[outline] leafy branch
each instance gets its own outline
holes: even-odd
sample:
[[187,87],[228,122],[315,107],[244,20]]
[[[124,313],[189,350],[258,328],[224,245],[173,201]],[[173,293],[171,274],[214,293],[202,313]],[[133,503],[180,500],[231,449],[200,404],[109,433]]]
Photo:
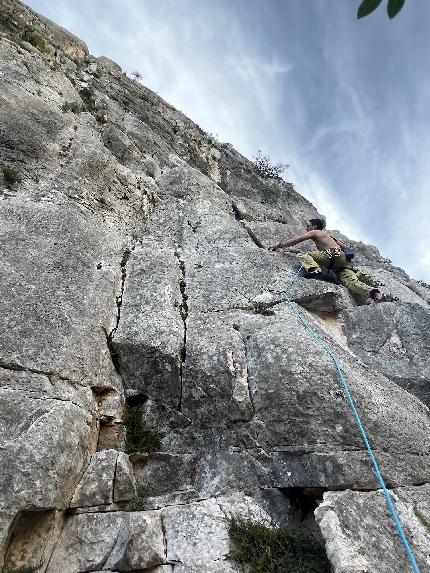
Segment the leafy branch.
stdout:
[[[359,19],[367,16],[378,8],[382,2],[382,0],[363,0],[360,5],[357,12],[357,18]],[[398,14],[405,4],[405,0],[388,0],[387,7],[387,13],[389,18],[392,19]]]

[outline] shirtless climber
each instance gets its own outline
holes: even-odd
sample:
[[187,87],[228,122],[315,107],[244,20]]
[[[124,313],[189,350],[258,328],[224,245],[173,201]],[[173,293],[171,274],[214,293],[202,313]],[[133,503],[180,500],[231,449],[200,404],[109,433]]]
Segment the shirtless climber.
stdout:
[[300,253],[296,255],[306,272],[305,276],[308,278],[317,278],[323,274],[322,267],[333,270],[338,277],[341,283],[353,293],[365,297],[370,297],[376,303],[383,301],[383,296],[380,291],[360,281],[355,273],[352,269],[352,264],[346,257],[342,249],[347,246],[343,243],[332,238],[324,229],[324,222],[320,219],[310,219],[306,228],[306,233],[288,240],[269,247],[269,249],[275,251],[281,248],[288,247],[307,240],[313,240],[318,250],[307,253]]

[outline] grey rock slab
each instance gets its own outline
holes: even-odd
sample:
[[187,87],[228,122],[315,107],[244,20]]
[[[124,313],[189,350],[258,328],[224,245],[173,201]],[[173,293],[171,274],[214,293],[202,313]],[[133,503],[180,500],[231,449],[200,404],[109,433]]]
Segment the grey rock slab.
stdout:
[[163,510],[163,517],[167,546],[167,561],[179,562],[186,566],[198,566],[202,567],[226,555],[229,549],[229,542],[225,517],[216,500],[210,499],[198,503],[175,507],[168,507]]
[[[59,26],[47,18],[39,14],[24,4],[9,0],[2,0],[2,9],[7,16],[11,19],[10,25],[13,25],[17,30],[26,29],[30,29],[36,32],[49,43],[71,57],[79,59],[84,59],[88,54],[88,49],[85,43],[67,30]],[[6,26],[6,30],[11,29]]]
[[[267,505],[262,499],[258,497],[259,491],[254,492],[251,496],[239,491],[233,493],[217,497],[216,500],[220,508],[228,520],[234,517],[270,525],[273,521]],[[286,505],[281,502],[280,505]]]
[[194,420],[209,419],[214,420],[247,420],[252,416],[253,410],[248,384],[248,375],[245,346],[241,334],[228,324],[224,324],[222,320],[215,315],[191,314],[187,321],[187,332],[186,355],[183,373],[182,413]]
[[137,246],[130,257],[127,267],[127,275],[122,299],[121,318],[113,339],[113,346],[118,356],[122,377],[126,387],[139,389],[151,398],[176,408],[179,401],[181,389],[180,375],[181,353],[183,345],[184,327],[180,312],[183,301],[180,288],[182,275],[178,260],[173,250],[160,246],[154,241],[146,241],[144,244]]
[[298,304],[308,309],[326,313],[337,313],[345,309],[354,308],[356,303],[352,296],[345,287],[329,282],[312,279],[306,279],[300,276],[293,284],[288,293],[289,298]]
[[[261,420],[265,425],[264,434],[272,446],[308,444],[313,445],[335,445],[362,446],[356,422],[344,398],[333,361],[327,356],[289,308],[285,308],[273,317],[265,317],[261,327],[257,329],[250,318],[250,330],[248,334],[245,320],[240,328],[246,340],[249,380],[256,421]],[[334,341],[328,339],[326,334],[311,316],[307,314],[307,319],[321,339],[326,341],[337,355],[374,447],[383,448],[387,451],[424,454],[428,453],[427,443],[430,426],[428,409],[415,398],[382,376],[363,366],[352,354],[347,352]]]
[[185,428],[190,425],[191,420],[182,413],[175,409],[170,408],[162,404],[148,398],[142,406],[142,420],[147,428],[158,434],[162,438],[166,437],[168,440],[168,436],[173,430],[178,429]]
[[258,248],[251,242],[247,245],[231,246],[201,245],[191,250],[184,249],[184,257],[186,273],[187,292],[189,296],[188,304],[190,312],[210,312],[226,310],[233,308],[247,308],[252,309],[252,300],[263,292],[271,289],[278,291],[284,290],[294,276],[294,271],[289,264],[282,261],[277,254]]
[[[115,301],[116,292],[120,277],[120,240],[113,234],[108,235],[100,220],[82,212],[74,206],[58,205],[9,200],[0,204],[0,245],[2,274],[0,305],[3,327],[0,345],[0,365],[51,373],[99,388],[117,387],[120,383],[114,370],[105,336],[114,326],[117,311]],[[107,261],[105,270],[97,268],[103,261]]]
[[417,294],[421,298],[430,305],[430,290],[429,286],[425,283],[412,280],[410,280],[410,281],[406,283],[409,289],[410,289]]
[[257,222],[262,222],[271,221],[284,224],[294,224],[292,216],[286,204],[283,209],[273,208],[264,205],[257,201],[255,201],[242,197],[237,197],[233,195],[232,199],[237,218],[244,221]]
[[115,472],[115,478],[113,496],[113,500],[115,503],[132,499],[136,494],[136,484],[133,472],[133,468],[128,455],[123,452],[119,452]]
[[132,456],[137,485],[141,487],[149,497],[159,496],[165,494],[189,491],[193,489],[200,458],[199,454],[191,455],[175,455],[159,452],[161,453],[152,453],[144,455]]
[[234,245],[248,245],[252,242],[247,232],[238,222],[235,217],[230,199],[226,193],[200,172],[187,166],[181,166],[166,170],[157,181],[160,189],[160,199],[147,226],[147,231],[153,236],[171,240],[181,247],[186,248],[192,251],[200,245],[205,248],[216,243],[220,247],[226,247]]
[[94,454],[84,474],[77,487],[70,504],[71,508],[87,506],[93,506],[113,503],[113,491],[118,452],[115,450],[106,449]]
[[183,571],[218,571],[233,572],[238,570],[235,564],[225,560],[230,548],[228,532],[228,515],[231,511],[238,515],[264,515],[264,511],[251,499],[239,494],[230,498],[213,498],[182,506],[163,508],[163,517],[167,547],[167,560],[178,564]]
[[1,459],[0,470],[2,483],[0,505],[5,508],[20,510],[52,508],[62,509],[67,507],[74,491],[90,458],[90,452],[95,449],[97,439],[96,406],[90,390],[59,380],[50,380],[44,376],[32,373],[0,370],[0,379]]
[[[3,40],[0,44],[2,81],[2,104],[0,108],[0,121],[4,128],[2,132],[2,162],[16,166],[22,178],[22,184],[15,186],[17,193],[38,201],[64,202],[75,203],[87,212],[97,212],[106,220],[110,220],[132,231],[143,228],[143,221],[152,208],[151,193],[143,169],[131,168],[121,164],[104,145],[99,120],[111,110],[116,106],[100,92],[92,84],[86,86],[95,96],[94,116],[84,109],[79,73],[57,65],[58,70],[52,70],[52,65],[48,58],[26,52],[22,55],[17,54],[17,45]],[[67,104],[72,104],[76,113],[66,110]],[[151,186],[155,185],[151,178]]]
[[101,424],[114,424],[122,421],[124,416],[125,402],[121,387],[120,391],[114,390],[109,390],[98,394],[97,397],[99,408],[99,416]]
[[[405,550],[386,504],[382,491],[368,492],[347,492],[328,492],[324,494],[324,501],[315,512],[316,519],[325,538],[327,554],[332,564],[335,573],[386,573],[394,571],[407,571],[412,570]],[[430,569],[430,490],[428,484],[418,487],[399,488],[390,493],[399,518],[420,570],[424,572]]]
[[199,492],[202,497],[208,497],[236,490],[256,491],[261,488],[270,487],[272,483],[269,469],[258,460],[247,452],[240,451],[240,448],[231,448],[206,450],[199,465],[195,481],[195,489]]
[[152,510],[161,509],[168,506],[175,506],[188,504],[202,499],[201,495],[194,489],[179,491],[172,491],[166,494],[151,496],[144,498],[144,510]]
[[346,311],[342,314],[341,321],[348,345],[361,359],[375,370],[380,372],[410,392],[414,394],[426,404],[430,406],[430,339],[424,334],[430,331],[430,306],[428,311],[420,305],[408,303],[388,303],[370,307],[362,307]]
[[118,512],[109,513],[89,513],[68,517],[65,522],[59,541],[55,548],[47,570],[50,573],[56,573],[60,571],[67,573],[83,572],[97,570],[116,570],[125,571],[145,569],[166,563],[164,540],[161,518],[159,512],[136,512],[132,513]]
[[[301,235],[306,231],[306,220],[302,224],[298,224],[289,218],[286,222],[277,222],[272,220],[262,221],[244,221],[245,227],[254,233],[266,248],[296,236]],[[311,241],[300,243],[289,248],[284,248],[276,252],[279,259],[284,255],[299,251],[308,251],[315,250],[315,244]]]
[[[324,487],[330,489],[342,488],[361,489],[377,489],[380,484],[373,469],[373,465],[367,451],[333,449],[333,451],[322,451],[316,452],[308,451],[304,448],[273,451],[271,455],[271,460],[265,464],[273,486],[284,488],[299,487]],[[372,449],[383,477],[391,487],[404,486],[430,480],[430,456],[404,453],[387,453],[383,451]]]

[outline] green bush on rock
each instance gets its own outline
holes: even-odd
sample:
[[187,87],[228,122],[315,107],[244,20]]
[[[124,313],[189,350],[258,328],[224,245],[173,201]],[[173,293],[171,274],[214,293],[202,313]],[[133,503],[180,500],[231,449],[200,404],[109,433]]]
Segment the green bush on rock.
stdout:
[[227,558],[248,566],[250,573],[331,573],[331,568],[323,546],[308,529],[300,525],[295,525],[285,528],[276,527],[238,518],[232,518],[229,523],[229,535],[233,546]]
[[141,418],[141,409],[138,405],[133,407],[129,407],[125,420],[126,431],[126,448],[128,453],[140,453],[158,451],[161,447],[159,437],[153,432],[147,429]]

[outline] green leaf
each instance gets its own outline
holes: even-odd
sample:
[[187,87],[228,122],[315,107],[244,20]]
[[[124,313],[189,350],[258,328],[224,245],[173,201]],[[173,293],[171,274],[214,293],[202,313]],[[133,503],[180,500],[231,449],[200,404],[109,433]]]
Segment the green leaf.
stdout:
[[382,1],[383,0],[363,0],[358,9],[357,16],[358,20],[359,19],[368,15],[372,12],[378,8]]
[[387,8],[387,12],[390,19],[394,18],[400,11],[402,8],[405,2],[405,0],[389,0],[388,3]]

